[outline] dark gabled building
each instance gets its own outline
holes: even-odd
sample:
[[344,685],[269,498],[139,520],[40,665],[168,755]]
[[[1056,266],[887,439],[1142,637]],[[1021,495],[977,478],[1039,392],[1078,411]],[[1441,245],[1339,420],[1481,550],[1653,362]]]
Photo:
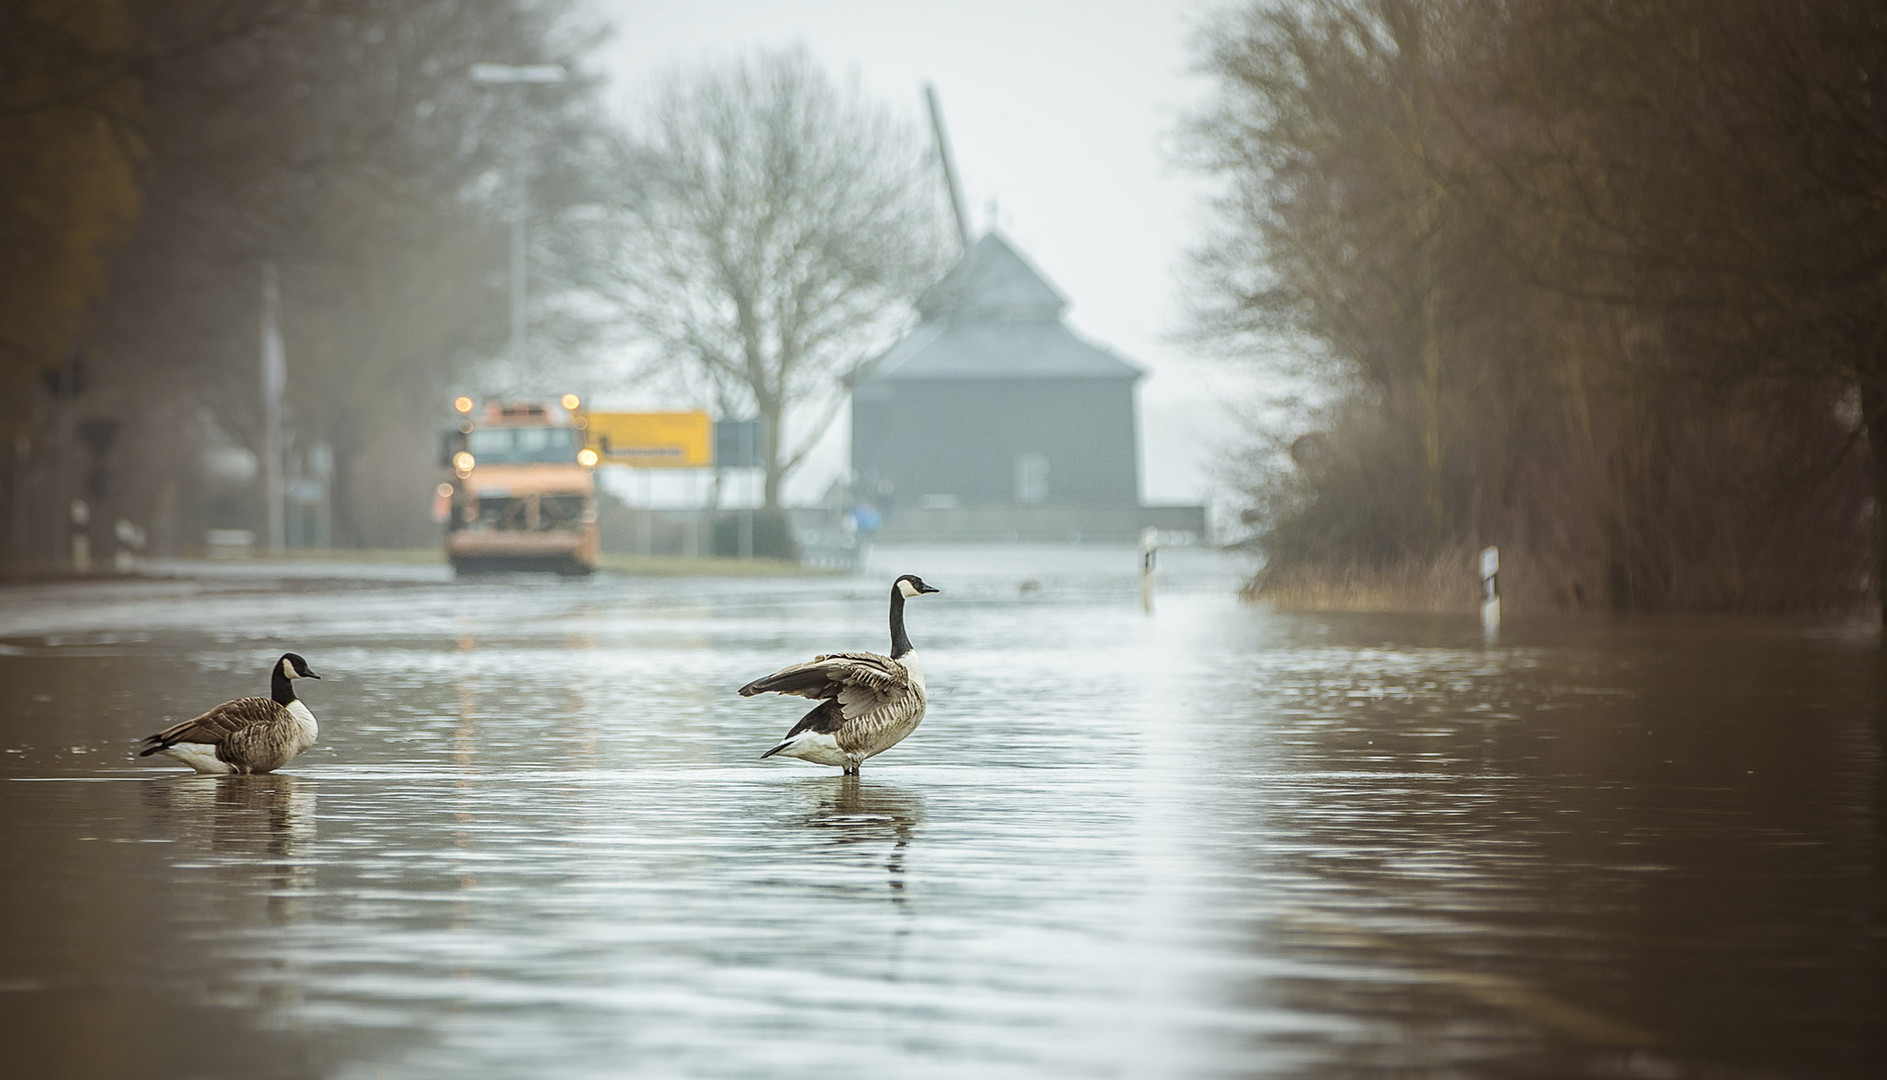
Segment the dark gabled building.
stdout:
[[1141,369],[1073,334],[1061,320],[1067,302],[1004,239],[992,232],[977,241],[954,268],[919,299],[920,324],[879,359],[853,391],[852,450],[857,496],[883,511],[888,533],[918,510],[931,519],[930,531],[1008,535],[1133,532],[1139,505],[1134,387]]

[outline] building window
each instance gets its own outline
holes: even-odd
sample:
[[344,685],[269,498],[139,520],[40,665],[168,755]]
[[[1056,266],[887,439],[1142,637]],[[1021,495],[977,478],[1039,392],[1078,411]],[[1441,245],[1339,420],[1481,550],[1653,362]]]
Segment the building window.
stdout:
[[1014,488],[1016,502],[1025,505],[1037,505],[1046,501],[1048,493],[1049,459],[1041,453],[1029,453],[1016,457],[1014,464]]

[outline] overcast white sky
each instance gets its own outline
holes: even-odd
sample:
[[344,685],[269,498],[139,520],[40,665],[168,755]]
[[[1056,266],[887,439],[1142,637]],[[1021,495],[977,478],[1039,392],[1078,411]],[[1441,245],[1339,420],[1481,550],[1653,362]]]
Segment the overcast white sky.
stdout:
[[[1249,378],[1191,354],[1174,339],[1183,322],[1184,255],[1208,226],[1205,182],[1177,166],[1171,151],[1182,114],[1209,92],[1208,82],[1191,73],[1195,29],[1219,3],[1194,0],[932,0],[921,4],[878,0],[586,0],[617,32],[592,61],[612,82],[610,100],[627,110],[649,79],[675,67],[766,48],[802,45],[840,77],[856,74],[865,89],[914,120],[922,119],[922,85],[936,84],[975,230],[984,229],[993,203],[998,226],[1070,301],[1068,320],[1076,331],[1149,370],[1139,393],[1142,493],[1148,502],[1197,502],[1209,495],[1208,457],[1233,434],[1225,403],[1249,393]],[[791,503],[815,498],[849,463],[848,421],[844,416],[787,489]]]

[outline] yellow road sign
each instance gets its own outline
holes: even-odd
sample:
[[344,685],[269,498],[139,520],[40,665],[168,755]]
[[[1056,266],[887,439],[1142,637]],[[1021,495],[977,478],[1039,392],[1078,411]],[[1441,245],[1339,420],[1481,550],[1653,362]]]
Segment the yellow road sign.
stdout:
[[679,412],[589,413],[586,441],[605,463],[647,468],[705,468],[713,465],[711,417],[704,411]]

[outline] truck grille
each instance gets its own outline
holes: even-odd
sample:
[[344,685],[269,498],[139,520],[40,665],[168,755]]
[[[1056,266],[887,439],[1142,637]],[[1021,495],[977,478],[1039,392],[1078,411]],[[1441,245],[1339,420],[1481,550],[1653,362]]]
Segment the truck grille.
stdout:
[[498,497],[481,497],[478,501],[478,522],[487,527],[505,529],[521,529],[525,527],[525,502],[524,498]]
[[581,527],[584,510],[584,497],[579,495],[540,496],[540,529],[575,529]]
[[[478,501],[477,524],[484,528],[512,531],[574,531],[584,527],[585,497],[581,495],[510,496],[482,496]],[[534,502],[536,513],[532,512]]]

